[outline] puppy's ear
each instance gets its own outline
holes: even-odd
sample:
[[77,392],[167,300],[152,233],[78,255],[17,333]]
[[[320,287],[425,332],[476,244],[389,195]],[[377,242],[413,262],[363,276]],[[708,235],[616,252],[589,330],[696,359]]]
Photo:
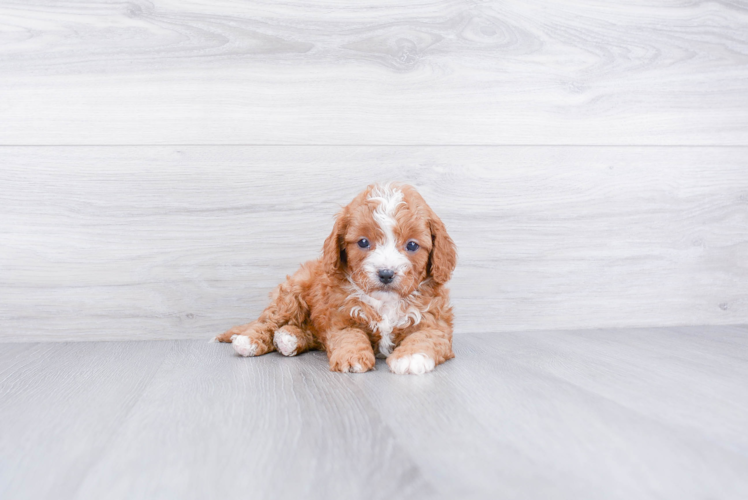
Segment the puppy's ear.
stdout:
[[344,240],[345,233],[347,229],[347,215],[344,209],[338,214],[331,234],[327,237],[324,243],[323,248],[322,262],[326,272],[332,274],[344,270],[346,263],[346,258]]
[[456,246],[448,234],[445,225],[433,211],[430,211],[429,223],[431,232],[432,242],[432,249],[429,258],[429,273],[436,282],[442,284],[446,283],[451,277],[453,271],[456,266],[457,258]]

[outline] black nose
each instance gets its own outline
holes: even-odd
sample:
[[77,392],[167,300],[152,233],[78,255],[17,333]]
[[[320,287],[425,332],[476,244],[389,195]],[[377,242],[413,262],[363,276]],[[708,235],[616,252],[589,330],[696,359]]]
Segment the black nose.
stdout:
[[394,278],[395,273],[393,270],[387,269],[382,269],[378,271],[379,280],[384,284],[388,284],[392,282]]

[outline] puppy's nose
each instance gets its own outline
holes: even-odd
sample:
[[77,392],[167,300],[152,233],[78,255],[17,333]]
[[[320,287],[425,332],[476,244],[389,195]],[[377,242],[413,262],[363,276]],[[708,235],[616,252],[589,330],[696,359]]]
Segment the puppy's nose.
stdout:
[[388,284],[392,282],[394,278],[395,273],[393,270],[387,269],[380,269],[378,272],[379,280],[384,284]]

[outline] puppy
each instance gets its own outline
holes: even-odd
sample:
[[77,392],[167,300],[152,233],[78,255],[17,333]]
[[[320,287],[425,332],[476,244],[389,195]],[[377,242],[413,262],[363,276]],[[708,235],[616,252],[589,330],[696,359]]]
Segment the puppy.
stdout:
[[387,184],[369,186],[338,214],[332,232],[325,241],[321,258],[303,264],[300,269],[272,292],[270,304],[257,320],[231,329],[215,338],[221,342],[231,342],[236,352],[244,356],[258,356],[276,350],[285,356],[294,356],[313,349],[323,349],[327,352],[331,371],[364,373],[375,368],[375,356],[385,357],[390,370],[397,374],[421,374],[454,357],[452,347],[453,315],[446,285],[456,265],[456,249],[442,222],[412,186]]

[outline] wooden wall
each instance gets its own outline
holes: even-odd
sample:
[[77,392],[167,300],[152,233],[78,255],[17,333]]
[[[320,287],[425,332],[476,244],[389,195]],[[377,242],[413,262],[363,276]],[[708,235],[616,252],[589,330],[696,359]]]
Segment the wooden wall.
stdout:
[[748,2],[552,2],[382,1],[368,5],[338,1],[241,2],[221,0],[133,2],[3,1],[0,13],[0,339],[127,339],[207,337],[260,313],[269,291],[301,262],[317,256],[336,211],[371,181],[401,180],[417,186],[447,224],[460,249],[460,263],[452,284],[458,333],[540,329],[748,323]]

